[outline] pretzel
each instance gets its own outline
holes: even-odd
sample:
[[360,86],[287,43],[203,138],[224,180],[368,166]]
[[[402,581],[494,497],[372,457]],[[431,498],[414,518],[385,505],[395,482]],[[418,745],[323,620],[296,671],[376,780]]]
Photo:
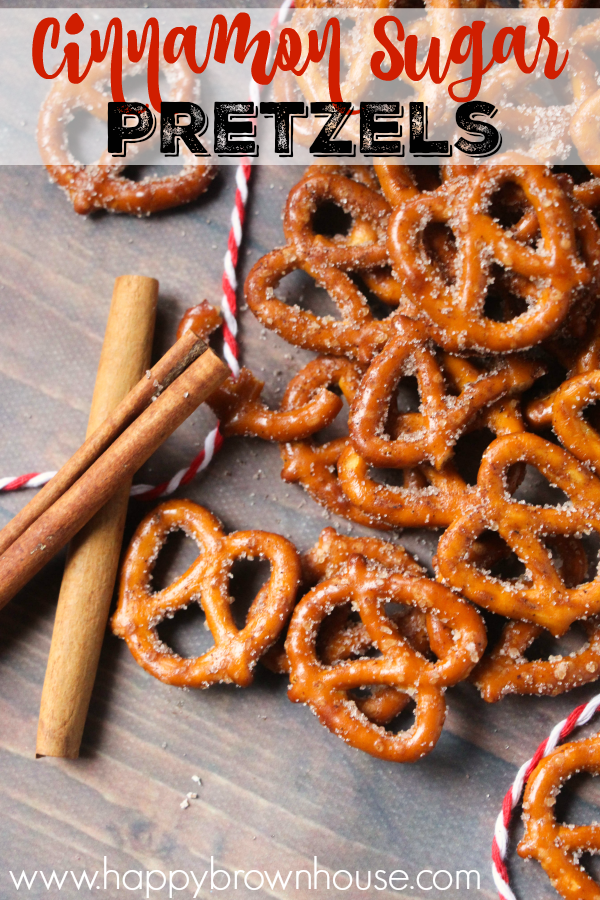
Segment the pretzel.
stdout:
[[568,450],[581,461],[591,466],[596,472],[600,471],[600,437],[597,431],[586,422],[583,416],[583,410],[600,398],[600,369],[596,369],[570,379],[563,384],[556,394],[553,406],[552,424],[561,441]]
[[[584,342],[578,341],[576,351],[560,354],[559,360],[567,370],[565,382],[600,368],[600,316],[591,323],[588,334]],[[525,415],[528,422],[533,428],[545,428],[552,427],[553,409],[556,398],[563,385],[543,397],[530,401],[525,408]],[[556,356],[558,348],[554,347]]]
[[[383,196],[365,184],[341,174],[321,172],[307,175],[291,190],[286,203],[283,222],[285,238],[301,258],[350,270],[374,267],[389,263],[386,244],[387,228],[390,207]],[[333,239],[314,231],[314,218],[318,208],[326,202],[333,203],[352,215],[354,226],[348,239],[337,237]]]
[[[377,538],[355,538],[337,534],[333,528],[325,528],[316,545],[302,557],[303,578],[308,584],[328,579],[345,566],[354,555],[358,554],[364,557],[369,567],[375,566],[415,577],[426,577],[425,571],[403,547]],[[371,639],[364,623],[349,621],[350,607],[338,607],[322,626],[317,648],[323,663],[331,664],[362,655],[371,648]],[[392,618],[400,633],[414,650],[431,659],[431,650],[439,657],[445,655],[452,638],[447,628],[434,616],[415,608],[392,614]],[[355,702],[360,710],[374,723],[384,725],[391,721],[410,704],[410,696],[393,688],[375,688],[370,696],[357,698]]]
[[[139,216],[147,215],[195,200],[204,192],[215,175],[217,169],[191,153],[185,145],[182,150],[184,161],[183,169],[177,174],[134,181],[122,174],[137,154],[140,145],[129,146],[127,163],[115,164],[113,156],[105,151],[94,165],[84,165],[77,162],[69,152],[66,127],[75,109],[83,109],[100,119],[106,120],[109,97],[97,87],[110,81],[110,54],[103,63],[97,64],[81,84],[72,85],[64,72],[58,76],[41,108],[38,124],[37,138],[41,156],[52,180],[59,184],[70,198],[77,213],[86,214],[100,208]],[[171,89],[169,100],[174,101],[190,100],[194,94],[194,80],[192,72],[181,60],[165,68],[165,74]],[[126,54],[123,59],[123,74],[134,74],[141,70],[141,63],[133,65]]]
[[[369,476],[369,464],[353,447],[349,447],[340,456],[337,467],[339,482],[345,494],[354,506],[394,527],[446,527],[462,515],[472,501],[473,490],[462,477],[451,460],[447,462],[438,470],[428,462],[402,469],[403,486],[382,484]],[[517,400],[504,399],[496,402],[469,426],[469,430],[485,426],[498,435],[517,433],[525,430]],[[466,360],[446,355],[444,360],[450,384],[460,390],[465,390],[479,375],[479,370]],[[524,474],[524,468],[515,466],[509,478],[511,489],[517,488]]]
[[[304,439],[330,424],[344,406],[340,398],[325,388],[317,387],[313,395],[307,396],[306,402],[298,408],[289,411],[271,410],[260,399],[265,383],[256,378],[248,368],[242,367],[236,380],[231,375],[206,401],[220,421],[221,429],[224,436],[236,435],[253,436],[269,441],[291,441]],[[206,339],[211,332],[220,325],[222,320],[218,311],[204,300],[198,305],[187,310],[181,320],[177,334],[178,338],[190,328],[200,337]]]
[[[255,663],[274,642],[284,627],[293,608],[300,579],[300,561],[294,546],[281,536],[261,531],[241,531],[225,536],[215,515],[190,501],[174,500],[163,504],[144,519],[136,531],[123,563],[117,609],[111,621],[114,633],[125,639],[136,661],[148,672],[167,684],[203,688],[218,682],[234,683],[241,687],[251,684]],[[215,641],[213,648],[198,658],[182,658],[160,641],[156,628],[162,621],[193,601],[200,603]],[[243,629],[237,630],[230,607],[233,601],[228,590],[231,569],[236,558],[267,558],[271,565],[271,576],[252,602]],[[151,592],[150,583],[157,558],[169,534],[180,528],[199,546],[200,557],[166,589]]]
[[[552,654],[548,659],[527,659],[524,654],[538,638],[546,633],[542,627],[524,622],[508,622],[504,627],[500,639],[491,652],[484,657],[472,673],[471,680],[478,688],[484,700],[491,703],[496,702],[510,693],[555,696],[600,677],[600,620],[596,618],[583,623],[588,639],[578,650],[567,655]],[[551,538],[550,545],[554,557],[558,556],[561,576],[567,586],[573,587],[586,580],[588,569],[588,559],[584,549],[576,539],[560,537]]]
[[[313,438],[302,441],[288,442],[280,446],[283,463],[281,475],[284,481],[300,483],[315,500],[331,512],[361,524],[386,529],[386,525],[352,505],[340,487],[335,470],[338,459],[348,444],[348,438],[340,437],[319,445]],[[312,361],[290,381],[282,402],[282,410],[301,409],[317,388],[336,383],[349,403],[354,399],[360,383],[361,371],[357,365],[347,360],[322,357]]]
[[[330,578],[347,564],[351,557],[358,554],[364,556],[370,566],[374,565],[404,573],[422,576],[426,572],[402,546],[378,538],[354,537],[339,534],[330,526],[322,531],[317,543],[302,556],[302,567],[303,583],[313,585]],[[319,640],[319,647],[323,660],[329,663],[336,662],[356,654],[354,649],[366,639],[368,648],[368,634],[359,622],[346,629],[349,611],[341,607],[324,624]],[[396,623],[403,633],[421,653],[429,652],[424,614],[417,610],[411,610],[406,614],[395,618]],[[279,673],[289,672],[289,666],[281,638],[277,645],[270,650],[262,662],[273,671]],[[386,689],[401,697],[406,697],[391,689]]]
[[473,673],[472,679],[486,702],[493,703],[510,694],[545,696],[556,696],[598,679],[600,675],[600,619],[596,617],[583,623],[588,641],[576,652],[566,655],[554,655],[548,660],[528,660],[524,654],[529,648],[544,632],[544,628],[525,622],[511,622],[504,627],[501,639],[490,655],[484,659]]
[[[395,321],[398,332],[372,362],[361,383],[361,389],[352,406],[349,422],[349,430],[353,447],[366,461],[375,466],[404,468],[430,461],[438,470],[450,459],[456,441],[482,410],[505,396],[521,392],[529,388],[540,371],[535,363],[511,358],[486,374],[472,366],[458,397],[449,393],[443,370],[425,336],[423,328],[404,318]],[[419,413],[402,413],[395,417],[393,438],[386,432],[385,424],[389,416],[393,393],[401,377],[407,373],[416,374],[421,401]],[[445,360],[451,367],[452,359],[447,356]]]
[[[450,592],[426,578],[379,572],[369,568],[361,557],[353,557],[344,570],[311,590],[296,607],[290,625],[286,646],[291,672],[290,700],[308,704],[323,724],[353,746],[379,758],[399,762],[413,762],[432,750],[440,735],[445,717],[444,689],[467,676],[483,651],[486,640],[483,622],[475,610]],[[319,660],[316,653],[317,633],[324,620],[332,611],[351,601],[367,630],[373,645],[382,655],[378,658],[364,657],[328,667]],[[410,647],[384,609],[385,602],[390,600],[431,612],[452,630],[454,641],[451,652],[436,662],[430,662]],[[407,731],[395,735],[371,722],[356,706],[349,692],[378,684],[411,693],[416,702],[415,725]]]
[[554,808],[557,796],[571,776],[584,772],[595,776],[600,774],[600,739],[595,735],[586,740],[564,744],[542,759],[528,781],[523,803],[523,819],[525,826],[525,834],[516,850],[522,858],[536,858],[548,876],[553,887],[566,900],[598,900],[600,889],[598,885],[579,864],[582,853],[596,853],[600,851],[600,825],[596,824],[579,826],[560,824],[556,821]]
[[[370,292],[385,305],[395,307],[406,300],[401,287],[391,272],[385,241],[390,207],[381,195],[378,179],[371,167],[363,165],[312,165],[289,195],[284,213],[284,231],[288,240],[295,248],[300,257],[339,266],[345,269],[357,269],[361,279]],[[347,236],[339,234],[331,237],[314,232],[314,217],[327,201],[353,216]]]
[[470,489],[451,463],[446,464],[439,473],[433,466],[427,464],[402,470],[403,482],[402,486],[383,484],[370,477],[368,463],[350,446],[346,446],[337,461],[337,473],[340,486],[348,500],[356,508],[390,526],[399,528],[446,527],[462,514]]
[[[274,331],[290,344],[323,354],[348,357],[366,363],[383,347],[389,337],[391,316],[381,322],[371,314],[366,298],[348,274],[332,266],[321,266],[310,261],[303,261],[291,245],[269,252],[257,262],[249,274],[245,284],[245,299],[257,319],[268,329]],[[341,312],[342,319],[316,315],[295,305],[290,305],[274,295],[279,283],[284,277],[297,270],[304,270],[327,292]]]
[[[460,352],[469,349],[481,352],[509,352],[533,346],[551,335],[566,317],[579,288],[591,281],[590,271],[577,254],[573,217],[568,199],[556,178],[538,165],[508,164],[480,170],[470,178],[451,181],[435,191],[410,199],[396,210],[390,218],[388,247],[395,271],[437,343],[450,352]],[[493,194],[510,180],[519,186],[535,210],[544,249],[544,254],[512,237],[487,211]],[[527,310],[506,322],[493,320],[485,314],[484,306],[493,259],[513,274],[514,287],[527,302]],[[456,280],[450,285],[443,278],[439,268],[424,251],[422,236],[425,226],[432,221],[450,225],[460,239]]]
[[[543,626],[556,636],[563,634],[576,619],[588,618],[600,612],[600,576],[569,589],[552,561],[552,554],[542,539],[556,535],[578,535],[583,532],[600,531],[600,481],[570,453],[533,434],[514,434],[496,439],[484,453],[478,475],[476,500],[462,517],[453,522],[440,540],[435,563],[440,580],[458,589],[475,603],[501,615]],[[528,579],[509,582],[496,578],[472,565],[468,558],[468,550],[487,529],[495,530],[526,566]],[[520,502],[507,495],[506,473],[517,462],[530,464],[566,493],[571,502],[565,506],[543,507]]]
[[[354,167],[312,167],[291,192],[284,215],[284,229],[289,244],[268,254],[256,263],[248,276],[245,287],[246,300],[253,313],[265,327],[276,332],[289,343],[322,353],[368,361],[382,348],[392,331],[396,310],[382,321],[374,317],[366,297],[347,272],[356,273],[384,304],[394,307],[404,302],[404,292],[391,273],[383,232],[390,208],[380,193],[373,189],[374,181],[368,176],[358,177]],[[287,274],[302,269],[325,290],[339,309],[341,320],[315,314],[296,305],[290,305],[274,294],[280,282]],[[352,215],[352,225],[347,236],[328,237],[315,232],[314,221],[316,212],[325,201],[333,201]]]
[[355,537],[339,534],[330,526],[321,531],[318,542],[308,551],[302,555],[303,580],[308,584],[313,585],[333,577],[337,571],[347,564],[351,556],[362,555],[369,564],[396,571],[407,575],[424,576],[426,572],[401,545],[373,537]]

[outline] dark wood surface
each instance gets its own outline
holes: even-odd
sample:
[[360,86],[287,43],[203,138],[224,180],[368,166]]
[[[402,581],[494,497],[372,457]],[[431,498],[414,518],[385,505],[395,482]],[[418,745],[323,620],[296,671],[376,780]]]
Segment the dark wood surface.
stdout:
[[[225,686],[190,693],[160,684],[136,665],[124,643],[107,633],[80,760],[73,762],[34,759],[37,715],[64,555],[59,556],[0,615],[0,899],[17,897],[8,872],[101,870],[105,855],[112,869],[193,869],[200,874],[211,860],[225,869],[307,869],[316,854],[323,869],[369,870],[476,869],[481,873],[481,891],[402,891],[403,897],[495,897],[489,866],[493,826],[503,796],[516,771],[558,719],[595,693],[594,685],[557,699],[510,699],[488,707],[468,684],[448,692],[449,723],[431,756],[412,766],[387,765],[349,748],[322,728],[309,711],[286,700],[286,680],[262,671],[247,691]],[[197,204],[145,220],[103,214],[80,218],[41,168],[0,167],[0,475],[57,468],[82,441],[114,278],[128,272],[155,276],[161,283],[155,357],[171,343],[182,311],[204,297],[217,304],[234,186],[234,168],[225,169]],[[230,439],[207,473],[177,493],[210,507],[229,529],[260,527],[284,533],[305,551],[328,523],[351,529],[327,516],[299,488],[281,482],[278,448],[256,441]],[[282,242],[281,210],[287,191],[300,175],[299,169],[255,170],[241,265],[242,278],[260,255]],[[246,309],[240,315],[243,361],[268,381],[267,396],[274,401],[308,354],[289,348],[271,334],[265,334]],[[201,409],[153,458],[137,479],[156,483],[190,462],[214,420]],[[535,864],[521,862],[512,851],[511,866],[521,899],[538,900],[555,895]],[[568,813],[574,821],[590,821],[600,800],[599,788],[591,780],[578,783]],[[181,651],[192,652],[207,643],[200,616],[189,614],[170,634]],[[404,533],[398,539],[426,562],[435,546],[434,534]],[[335,891],[241,891],[233,897],[334,896]],[[28,498],[25,492],[0,496],[0,524],[5,523]],[[48,893],[38,877],[28,897],[82,897],[69,879],[60,893]],[[165,579],[192,557],[184,541],[173,551]],[[197,773],[203,780],[198,799],[183,811],[179,805]],[[233,585],[243,593],[258,576],[245,567]],[[150,507],[133,501],[128,534]],[[109,890],[99,897],[143,896],[143,892]],[[347,896],[378,896],[350,891]]]

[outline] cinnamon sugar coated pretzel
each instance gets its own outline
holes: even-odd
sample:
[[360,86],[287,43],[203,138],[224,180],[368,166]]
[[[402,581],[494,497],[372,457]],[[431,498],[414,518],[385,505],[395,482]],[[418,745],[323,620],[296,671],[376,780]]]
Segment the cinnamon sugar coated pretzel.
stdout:
[[[209,397],[208,404],[220,420],[223,434],[253,436],[272,441],[291,441],[304,439],[330,424],[341,410],[343,401],[324,387],[317,386],[311,397],[296,410],[271,410],[259,399],[265,384],[243,366],[237,378],[230,377]],[[198,305],[187,310],[180,323],[177,334],[178,338],[190,328],[205,340],[222,322],[219,312],[205,301]]]
[[[300,560],[293,545],[281,536],[263,531],[239,531],[226,536],[215,516],[203,508],[188,501],[171,501],[160,506],[143,520],[135,534],[122,567],[118,606],[112,620],[113,631],[126,641],[136,661],[154,676],[169,684],[200,688],[218,682],[229,682],[244,687],[252,682],[252,671],[258,660],[275,641],[284,627],[293,608],[300,579]],[[214,647],[198,658],[182,658],[162,642],[157,633],[157,625],[193,601],[200,603],[215,642]],[[254,599],[247,615],[245,626],[240,630],[236,627],[231,610],[232,599],[229,594],[229,578],[234,561],[243,558],[265,558],[271,563],[271,576]],[[187,571],[166,588],[156,592],[151,591],[152,574],[158,556],[169,534],[180,528],[197,543],[200,555]]]
[[[482,654],[486,641],[484,624],[476,610],[428,578],[373,571],[360,556],[353,556],[344,569],[333,578],[316,586],[297,605],[290,625],[286,645],[291,677],[289,696],[295,702],[307,703],[326,727],[354,746],[382,759],[399,762],[413,762],[430,752],[440,736],[446,713],[444,690],[467,676]],[[325,618],[338,607],[349,602],[357,610],[373,645],[381,654],[380,658],[362,657],[335,665],[323,665],[316,653],[316,635]],[[393,601],[433,613],[452,630],[452,645],[446,655],[436,662],[429,662],[403,639],[394,621],[384,612],[385,601]],[[415,724],[408,731],[394,734],[368,719],[351,698],[350,691],[366,687],[382,686],[410,693],[416,701]]]
[[[578,535],[583,532],[600,531],[600,481],[571,454],[537,436],[526,434],[515,434],[496,439],[484,454],[478,477],[478,489],[470,508],[447,529],[438,546],[436,565],[441,580],[459,589],[475,603],[507,617],[541,625],[556,635],[563,634],[574,621],[600,613],[600,575],[573,588],[567,587],[552,559],[552,554],[543,539],[557,535]],[[514,500],[506,491],[506,474],[512,465],[524,462],[533,465],[567,494],[570,502],[560,507],[535,506]],[[468,561],[468,550],[487,529],[496,531],[527,567],[527,577],[507,583]]]
[[600,741],[597,735],[586,740],[565,744],[541,761],[529,780],[523,803],[523,817],[525,825],[525,835],[518,847],[518,854],[525,858],[535,858],[542,866],[556,891],[566,900],[599,900],[600,888],[580,864],[581,854],[600,852],[600,824],[574,825],[559,824],[556,820],[554,810],[557,796],[568,780],[575,775],[584,772],[595,776],[600,774]]
[[[445,349],[450,351],[511,352],[533,346],[551,335],[566,318],[579,290],[591,280],[591,274],[577,250],[573,217],[568,200],[555,177],[536,164],[483,167],[470,178],[451,180],[433,192],[425,192],[398,207],[389,221],[389,250],[396,274],[401,278],[420,318],[427,322],[432,336]],[[509,180],[519,187],[535,212],[544,247],[544,254],[514,238],[488,212],[493,193]],[[491,259],[507,270],[519,295],[527,299],[527,310],[507,322],[496,321],[485,314],[484,306]],[[442,271],[424,251],[423,234],[426,224],[436,222],[450,227],[460,241],[456,262],[456,279],[449,284]]]
[[[110,81],[110,55],[103,62],[95,65],[92,71],[80,84],[71,84],[65,71],[57,77],[41,109],[38,123],[37,138],[41,156],[52,180],[60,186],[71,200],[77,213],[88,214],[98,209],[143,216],[196,200],[206,190],[216,173],[216,168],[194,155],[184,145],[183,152],[184,163],[181,172],[163,177],[153,177],[135,181],[125,176],[124,171],[137,155],[137,148],[128,147],[128,160],[126,164],[115,163],[114,157],[105,150],[95,165],[83,165],[75,160],[68,147],[67,123],[71,120],[74,110],[82,109],[99,119],[106,120],[109,97],[100,88]],[[194,96],[194,76],[183,59],[165,68],[165,73],[170,90],[168,99],[172,101],[192,100]],[[133,64],[123,55],[123,74],[134,74],[141,69],[140,64]]]

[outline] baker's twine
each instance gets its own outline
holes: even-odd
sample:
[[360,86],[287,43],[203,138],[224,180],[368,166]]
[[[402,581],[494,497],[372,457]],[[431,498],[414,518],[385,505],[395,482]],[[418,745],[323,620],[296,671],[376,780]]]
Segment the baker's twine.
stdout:
[[[223,316],[223,355],[235,379],[240,373],[237,310],[237,290],[238,284],[236,272],[243,234],[252,168],[251,160],[245,156],[236,170],[236,190],[226,251],[223,264],[221,312]],[[186,484],[207,467],[225,442],[218,422],[216,426],[207,436],[202,449],[187,467],[180,470],[169,480],[158,485],[138,484],[132,486],[130,495],[141,500],[153,500],[172,494],[181,486]],[[43,486],[55,475],[55,471],[26,473],[17,477],[0,478],[0,493]],[[295,0],[284,0],[270,24],[269,33],[272,39],[275,32],[283,23]],[[261,87],[251,78],[249,89],[250,100],[259,105]]]
[[492,875],[501,900],[518,900],[510,886],[509,875],[506,865],[508,849],[509,829],[515,807],[520,803],[527,782],[541,760],[553,752],[556,747],[577,728],[589,722],[600,707],[600,694],[592,698],[588,703],[578,706],[568,717],[557,724],[546,739],[541,743],[533,757],[522,765],[517,774],[511,787],[504,798],[502,809],[497,819],[492,846]]

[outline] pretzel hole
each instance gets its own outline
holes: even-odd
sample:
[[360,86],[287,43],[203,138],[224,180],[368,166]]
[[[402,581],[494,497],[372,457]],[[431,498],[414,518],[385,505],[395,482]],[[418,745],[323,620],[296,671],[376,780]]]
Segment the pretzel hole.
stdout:
[[452,230],[446,223],[438,222],[431,222],[426,225],[422,237],[424,251],[432,262],[436,264],[442,277],[447,285],[453,284],[455,280],[456,239]]
[[[545,632],[535,639],[522,655],[529,661],[547,661],[553,657],[567,657],[574,656],[584,648],[588,642],[588,637],[582,624],[576,621],[567,632],[559,638],[554,638],[549,632]],[[600,664],[597,671],[600,678]]]
[[106,123],[97,118],[84,108],[77,108],[71,112],[72,120],[66,124],[66,141],[73,159],[86,165],[92,165],[97,161],[106,147]]
[[384,726],[386,731],[391,734],[397,734],[408,731],[415,725],[416,704],[411,698],[405,700],[406,704],[400,711],[394,715],[395,702],[381,704],[378,695],[386,686],[369,685],[349,692],[348,696],[361,708],[361,712],[371,721],[380,726]]
[[374,318],[378,320],[386,319],[391,313],[390,305],[379,298],[375,292],[370,288],[367,285],[358,273],[346,272],[347,275],[353,282],[364,297]]
[[385,486],[411,489],[417,490],[416,486],[411,480],[408,472],[403,469],[399,469],[378,467],[369,467],[368,473],[371,480],[376,483]]
[[421,398],[418,383],[416,376],[405,376],[401,378],[396,387],[396,404],[397,408],[400,413],[415,412],[419,412],[421,407]]
[[489,530],[485,530],[471,546],[469,555],[472,562],[477,568],[487,572],[494,578],[504,581],[514,581],[522,579],[526,573],[526,567],[516,554],[500,535]]
[[329,390],[341,397],[343,405],[342,408],[334,420],[328,425],[313,435],[311,439],[315,441],[316,444],[321,445],[342,437],[347,437],[349,432],[348,421],[350,407],[348,402],[338,385],[328,386]]
[[488,319],[497,322],[505,323],[511,321],[527,312],[528,306],[526,299],[507,289],[491,281],[486,294],[483,307],[483,316]]
[[507,180],[493,193],[489,202],[488,215],[505,229],[510,229],[516,225],[530,207],[524,192],[518,184]]
[[478,472],[482,457],[488,446],[492,443],[496,436],[488,427],[466,433],[460,436],[455,445],[454,449],[453,462],[462,478],[470,485],[476,484]]
[[270,561],[256,557],[255,559],[239,558],[235,560],[230,574],[229,591],[232,601],[231,611],[236,627],[241,630],[245,627],[250,608],[255,598],[261,589],[269,580],[271,573]]
[[289,305],[297,305],[319,317],[330,317],[338,320],[342,318],[334,301],[326,290],[322,288],[306,273],[300,269],[297,269],[282,278],[275,290],[275,296],[283,302]]
[[600,431],[600,401],[596,399],[591,402],[583,409],[581,413],[586,423],[596,431]]
[[151,586],[153,592],[161,591],[170,585],[187,570],[198,557],[200,552],[197,543],[181,529],[177,529],[169,534],[166,541],[162,547],[153,570]]
[[[525,463],[525,472],[522,482],[516,490],[510,490],[510,480],[511,472],[514,466],[512,466],[506,471],[507,489],[508,493],[518,501],[523,501],[532,506],[548,506],[559,507],[571,502],[567,494],[560,488],[552,483],[536,467]],[[521,462],[514,465],[523,465]]]
[[598,557],[598,536],[595,534],[579,539],[572,537],[566,538],[559,536],[546,537],[543,542],[551,556],[554,565],[564,582],[567,588],[573,589],[588,582],[593,579]]
[[330,238],[347,236],[353,223],[352,215],[344,210],[333,201],[328,200],[319,204],[312,218],[312,225],[314,233]]
[[[582,867],[591,878],[600,885],[600,845],[595,854],[592,850],[575,857],[575,861]],[[593,807],[589,812],[589,805],[582,801],[581,805],[587,807],[586,813],[581,813],[585,819],[577,817],[575,824],[583,825],[590,824],[598,824],[597,817],[597,808]],[[585,779],[586,775],[580,775],[575,777]],[[589,775],[587,777],[591,779],[595,776]]]
[[434,190],[441,186],[442,180],[441,167],[437,166],[419,165],[409,167],[412,179],[419,192]]
[[[556,821],[563,824],[588,825],[598,824],[599,783],[596,776],[590,772],[582,771],[571,776],[557,796],[554,810]],[[581,856],[585,863],[585,869],[595,880],[600,881],[600,857],[587,853]]]
[[159,624],[157,631],[159,638],[163,642],[181,657],[193,659],[206,653],[214,646],[214,639],[207,625],[205,614],[199,602],[191,602],[187,607],[177,610],[172,618],[166,618]]

